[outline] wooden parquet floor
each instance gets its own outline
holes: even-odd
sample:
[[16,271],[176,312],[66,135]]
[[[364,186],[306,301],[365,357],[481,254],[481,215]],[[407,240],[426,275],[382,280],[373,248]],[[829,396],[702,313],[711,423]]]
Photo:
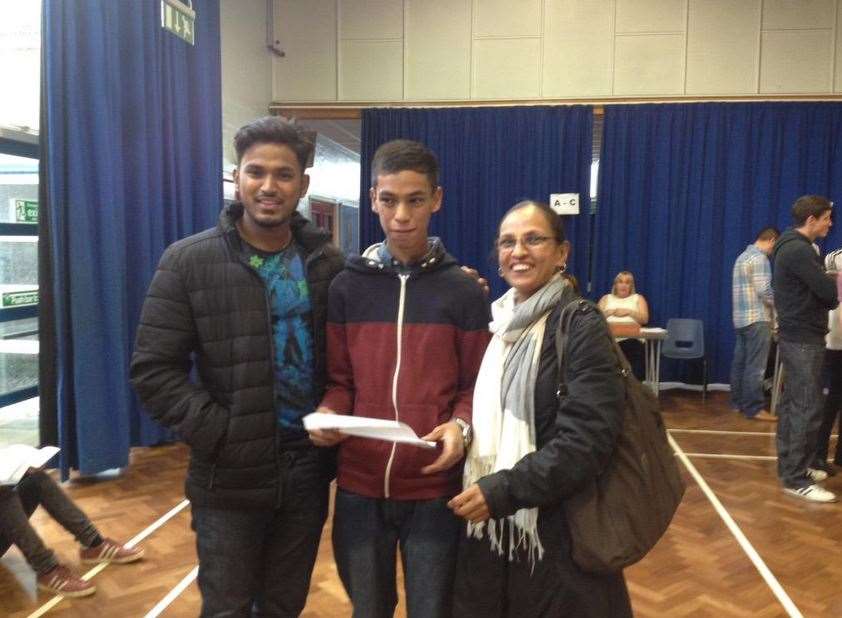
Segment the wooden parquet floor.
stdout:
[[[774,424],[748,421],[728,409],[726,393],[711,393],[703,406],[699,394],[670,391],[661,394],[665,419],[674,439],[708,486],[799,612],[806,617],[842,617],[842,504],[812,505],[782,494],[775,477]],[[736,539],[699,484],[682,465],[689,489],[667,534],[644,560],[625,571],[636,617],[787,617],[788,612]],[[147,556],[138,564],[109,566],[94,576],[98,594],[86,599],[62,600],[43,615],[67,617],[143,617],[191,572],[197,562],[188,506],[143,540]],[[126,540],[141,532],[182,501],[187,451],[182,445],[134,449],[131,466],[117,479],[71,482],[64,487],[107,535]],[[14,547],[0,561],[0,616],[24,618],[51,601],[51,596],[36,592],[34,575]],[[333,564],[329,524],[325,527],[304,618],[349,617],[350,606]],[[47,543],[73,568],[79,568],[73,539],[39,509],[32,519]],[[197,616],[201,601],[194,581],[179,594],[161,615],[171,617]],[[824,485],[842,494],[842,472]],[[395,616],[406,616],[402,600]]]

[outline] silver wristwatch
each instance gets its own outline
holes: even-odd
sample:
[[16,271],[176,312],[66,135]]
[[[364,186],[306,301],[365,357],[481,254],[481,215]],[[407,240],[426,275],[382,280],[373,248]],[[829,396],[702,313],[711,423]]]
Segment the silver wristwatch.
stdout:
[[463,442],[463,446],[465,451],[467,451],[471,444],[473,437],[473,431],[472,426],[461,418],[453,418],[454,422],[458,425],[461,431]]

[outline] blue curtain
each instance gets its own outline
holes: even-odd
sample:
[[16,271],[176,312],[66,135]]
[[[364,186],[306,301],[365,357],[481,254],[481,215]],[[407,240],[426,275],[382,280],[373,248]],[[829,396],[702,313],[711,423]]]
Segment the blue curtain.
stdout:
[[[598,188],[596,224],[594,292],[596,296],[609,292],[614,275],[622,269],[634,272],[638,289],[650,302],[651,324],[663,326],[672,316],[704,320],[710,381],[728,383],[734,339],[731,308],[731,274],[734,261],[765,225],[776,225],[783,230],[791,225],[790,208],[796,198],[807,193],[824,194],[839,203],[842,198],[842,103],[714,103],[710,104],[606,106]],[[842,231],[835,227],[823,246],[839,247]],[[663,367],[662,379],[684,378],[668,365]]]
[[592,151],[592,108],[588,106],[566,107],[531,107],[435,109],[367,109],[362,114],[360,224],[361,249],[384,238],[379,222],[369,206],[370,163],[376,149],[386,141],[399,138],[413,139],[425,143],[437,154],[441,166],[440,183],[444,190],[443,208],[432,218],[431,233],[442,237],[447,248],[461,263],[474,266],[489,278],[495,299],[506,287],[496,273],[497,265],[492,259],[492,246],[502,214],[521,199],[548,201],[550,193],[580,193],[580,215],[567,217],[566,232],[573,245],[570,269],[582,282],[586,279],[591,220],[589,192]]
[[156,443],[167,435],[142,414],[128,383],[128,365],[135,330],[145,292],[163,248],[176,239],[213,225],[221,204],[221,114],[219,0],[195,0],[195,47],[161,28],[160,2],[97,0],[44,0],[42,18],[42,196],[41,255],[42,323],[41,356],[55,382],[42,385],[42,414],[55,414],[61,454],[60,465],[65,478],[72,467],[86,474],[127,465],[129,446]]

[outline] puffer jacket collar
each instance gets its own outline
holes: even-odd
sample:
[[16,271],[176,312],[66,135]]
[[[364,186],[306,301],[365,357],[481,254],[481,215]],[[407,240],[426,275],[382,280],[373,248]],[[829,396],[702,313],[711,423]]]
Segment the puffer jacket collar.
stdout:
[[[304,251],[308,255],[330,243],[331,239],[330,235],[314,225],[296,210],[291,217],[290,225],[294,240]],[[236,224],[243,214],[243,205],[239,202],[234,202],[224,208],[220,213],[218,227],[225,237],[228,244],[236,253],[241,253],[243,242],[237,229]]]

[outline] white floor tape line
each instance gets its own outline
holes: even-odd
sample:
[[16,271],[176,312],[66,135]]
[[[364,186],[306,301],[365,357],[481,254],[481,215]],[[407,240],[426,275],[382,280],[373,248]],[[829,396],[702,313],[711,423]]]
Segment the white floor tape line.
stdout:
[[739,527],[724,507],[713,491],[672,436],[668,435],[668,439],[673,449],[685,467],[697,483],[718,514],[768,585],[772,592],[783,606],[790,618],[803,618],[802,614],[775,577]]
[[157,618],[197,577],[199,567],[197,565],[160,601],[143,617],[145,618]]

